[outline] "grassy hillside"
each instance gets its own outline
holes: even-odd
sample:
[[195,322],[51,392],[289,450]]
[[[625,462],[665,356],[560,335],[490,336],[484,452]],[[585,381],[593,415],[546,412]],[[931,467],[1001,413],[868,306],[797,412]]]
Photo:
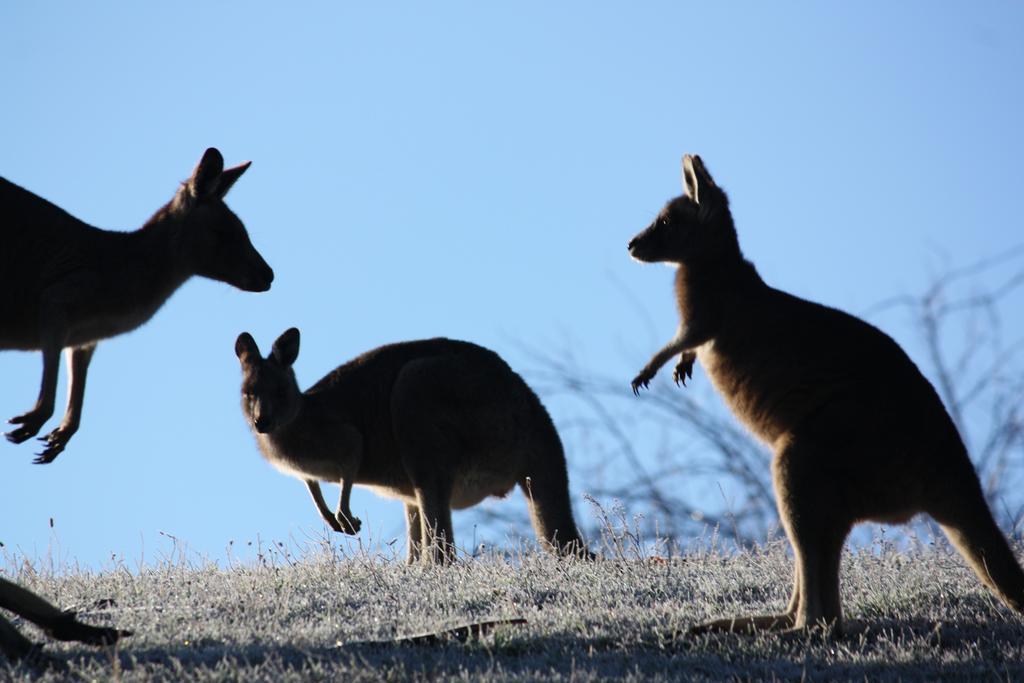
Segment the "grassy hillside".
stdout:
[[[604,551],[614,559],[593,563],[561,562],[533,552],[469,559],[447,569],[408,568],[396,558],[366,555],[345,558],[328,548],[297,558],[276,547],[262,553],[260,562],[224,569],[180,559],[138,572],[120,569],[92,575],[68,571],[49,577],[26,565],[4,573],[66,607],[76,607],[90,623],[112,623],[136,633],[113,652],[51,642],[45,649],[83,680],[326,680],[596,680],[612,677],[630,680],[1024,680],[1024,620],[1001,607],[986,593],[957,556],[944,548],[921,547],[904,553],[878,546],[845,556],[842,594],[851,635],[831,642],[815,635],[791,638],[719,636],[667,640],[663,635],[713,616],[782,609],[787,597],[792,566],[783,543],[736,555],[700,549],[661,562],[614,543]],[[496,618],[526,618],[526,625],[500,627],[476,641],[419,645],[393,642],[403,636]],[[0,679],[35,680],[32,671],[0,663]],[[42,635],[21,621],[18,626],[37,641]],[[42,679],[65,680],[68,671],[43,674]]]

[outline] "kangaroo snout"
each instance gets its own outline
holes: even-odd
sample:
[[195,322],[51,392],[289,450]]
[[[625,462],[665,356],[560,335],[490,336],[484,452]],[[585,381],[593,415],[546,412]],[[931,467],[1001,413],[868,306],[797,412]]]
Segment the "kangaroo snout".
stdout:
[[274,279],[274,271],[261,257],[259,263],[248,272],[236,285],[244,291],[253,292],[264,292],[269,290]]
[[268,264],[263,263],[262,271],[256,278],[258,284],[254,287],[252,291],[261,292],[269,290],[274,279],[274,271]]
[[645,230],[632,238],[629,242],[627,247],[631,257],[635,260],[641,262],[647,262],[651,260],[650,258],[649,240],[644,240],[648,234],[649,230]]
[[253,418],[253,425],[256,431],[261,434],[269,433],[272,429],[272,421],[265,417],[257,416]]

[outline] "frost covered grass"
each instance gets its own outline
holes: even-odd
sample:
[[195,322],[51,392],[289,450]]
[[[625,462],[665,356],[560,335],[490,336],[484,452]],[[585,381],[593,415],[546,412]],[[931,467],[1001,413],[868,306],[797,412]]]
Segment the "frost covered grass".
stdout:
[[[782,638],[776,635],[671,637],[672,633],[711,617],[782,610],[788,597],[792,563],[781,541],[740,553],[720,551],[706,545],[665,557],[650,557],[627,533],[605,539],[602,562],[559,561],[539,552],[520,550],[468,558],[449,568],[407,567],[392,551],[346,554],[326,543],[297,557],[274,545],[260,554],[259,561],[225,568],[180,556],[140,570],[116,567],[101,573],[44,572],[23,561],[3,574],[63,606],[78,609],[85,621],[131,629],[135,635],[109,650],[49,642],[45,650],[67,670],[42,672],[0,661],[0,678],[15,680],[342,680],[637,680],[1024,680],[1024,620],[1006,610],[987,593],[956,555],[944,547],[918,546],[900,550],[881,544],[845,555],[843,567],[843,597],[849,635],[830,641],[818,635]],[[474,621],[523,617],[525,625],[499,627],[484,637],[464,643],[451,640],[424,646],[393,641]],[[45,639],[33,626],[18,620],[18,628],[35,640]]]

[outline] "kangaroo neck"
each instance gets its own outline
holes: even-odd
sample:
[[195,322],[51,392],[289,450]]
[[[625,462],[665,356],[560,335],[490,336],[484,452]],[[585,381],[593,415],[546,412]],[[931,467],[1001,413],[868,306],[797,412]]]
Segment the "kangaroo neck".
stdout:
[[695,261],[678,264],[675,282],[675,290],[680,316],[688,326],[698,326],[714,337],[733,311],[742,308],[766,287],[752,263],[737,255],[736,259]]
[[171,219],[158,222],[152,222],[133,232],[123,234],[123,248],[118,251],[127,252],[118,266],[126,275],[138,306],[152,315],[176,290],[194,274],[189,265],[181,234],[181,226]]

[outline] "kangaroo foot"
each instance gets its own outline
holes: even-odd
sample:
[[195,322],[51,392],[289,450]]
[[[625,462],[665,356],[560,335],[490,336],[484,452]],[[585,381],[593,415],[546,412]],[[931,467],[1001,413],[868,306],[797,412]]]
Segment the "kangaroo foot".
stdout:
[[7,423],[21,426],[5,434],[6,438],[12,443],[19,444],[36,435],[46,421],[52,415],[52,411],[46,411],[38,409],[33,410],[10,419]]
[[811,634],[822,636],[827,639],[843,637],[844,633],[843,625],[841,620],[826,621],[824,618],[820,620],[800,626],[795,625],[790,628],[783,630],[781,634],[784,637],[805,637]]
[[79,621],[74,612],[66,611],[62,617],[53,624],[45,628],[46,633],[54,639],[64,641],[74,641],[97,646],[111,645],[124,637],[131,636],[132,632],[113,628],[92,626]]
[[740,633],[750,635],[760,631],[787,631],[792,630],[795,620],[794,616],[787,613],[779,614],[719,619],[694,626],[688,630],[688,635],[695,635],[719,632]]
[[65,448],[71,437],[75,431],[65,426],[60,426],[44,437],[40,437],[39,440],[46,445],[43,451],[39,453],[33,461],[34,464],[47,464],[53,461]]

